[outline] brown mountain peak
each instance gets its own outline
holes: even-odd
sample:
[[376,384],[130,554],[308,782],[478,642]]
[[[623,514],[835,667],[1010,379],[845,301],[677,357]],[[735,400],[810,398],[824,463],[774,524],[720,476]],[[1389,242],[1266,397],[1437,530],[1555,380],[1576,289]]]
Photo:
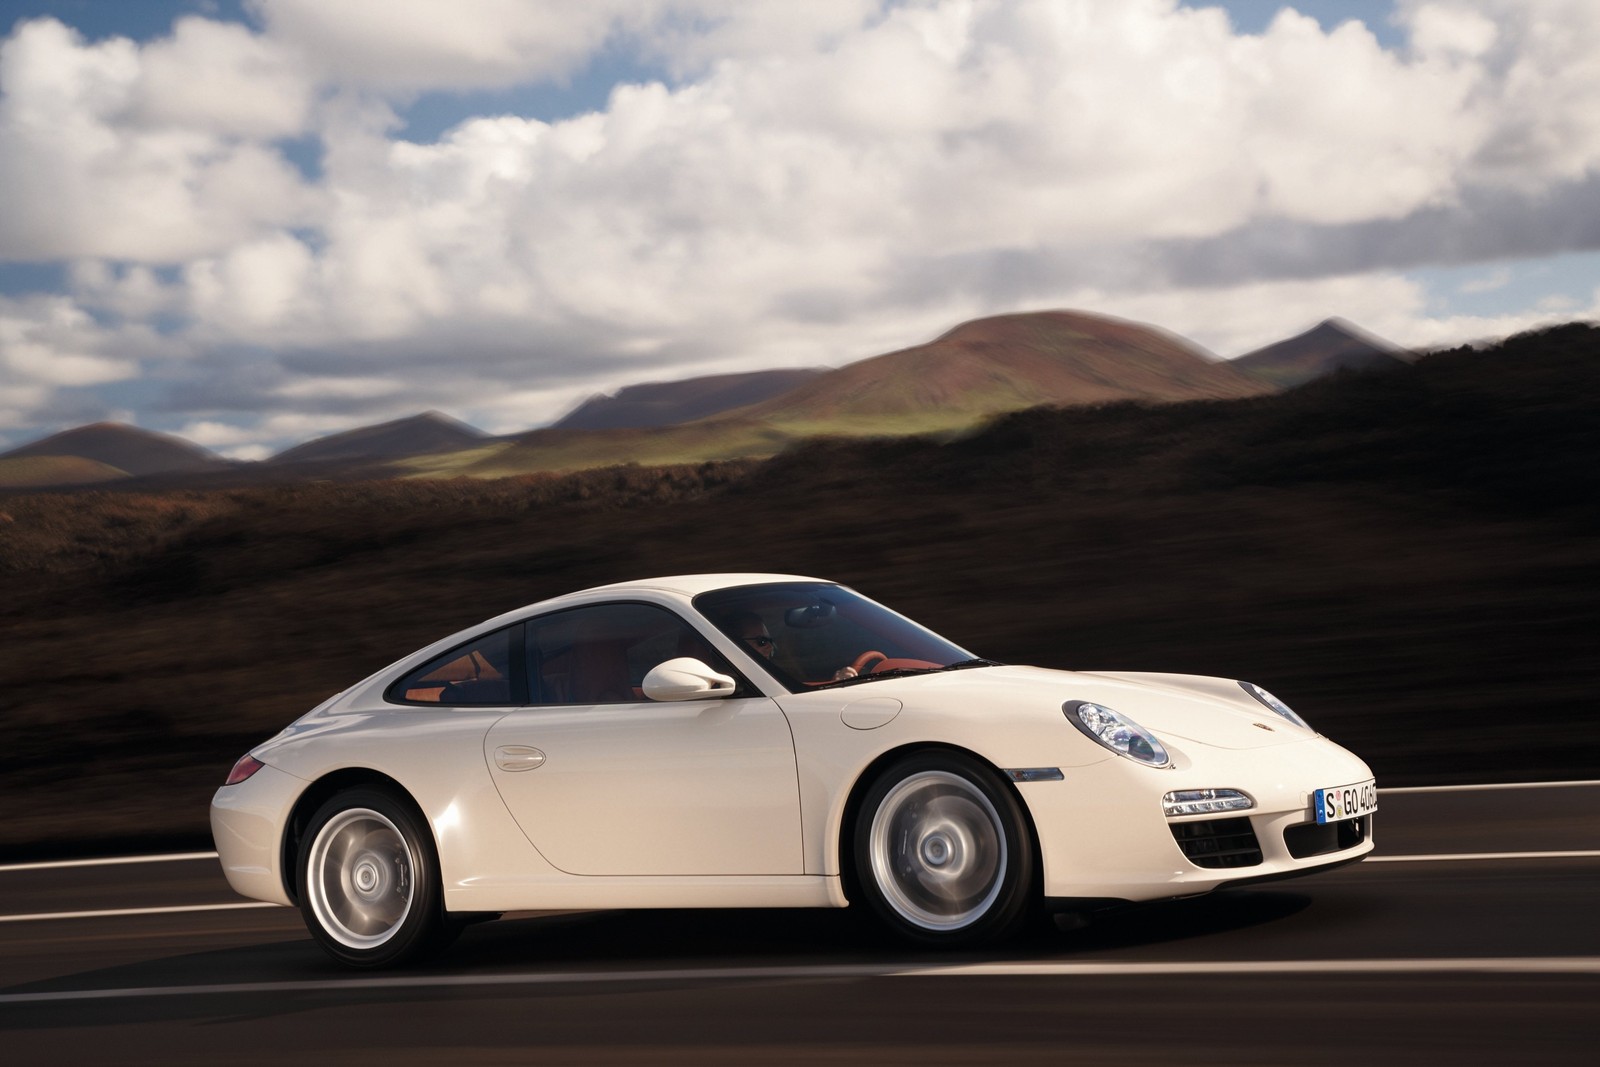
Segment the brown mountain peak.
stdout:
[[1288,388],[1342,369],[1359,369],[1395,366],[1410,359],[1404,350],[1342,318],[1328,318],[1300,334],[1252,351],[1232,361],[1241,371],[1282,388]]
[[925,420],[930,427],[967,425],[990,414],[1042,405],[1072,406],[1126,400],[1170,401],[1255,395],[1270,390],[1176,335],[1143,324],[1077,311],[1055,310],[1001,315],[965,322],[927,343],[852,363],[769,401],[738,410],[738,415],[781,423],[825,423],[841,419],[869,423],[873,420]]
[[102,421],[66,430],[6,452],[0,458],[17,458],[55,456],[92,460],[135,476],[180,471],[200,471],[222,466],[227,462],[208,450],[177,436],[148,430],[120,422]]

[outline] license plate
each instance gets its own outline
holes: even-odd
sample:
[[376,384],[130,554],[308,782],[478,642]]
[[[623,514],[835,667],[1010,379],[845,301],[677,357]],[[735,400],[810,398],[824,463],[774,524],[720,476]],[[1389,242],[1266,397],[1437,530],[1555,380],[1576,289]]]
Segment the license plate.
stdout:
[[1377,792],[1374,779],[1356,784],[1315,790],[1313,802],[1318,824],[1333,823],[1370,814],[1377,810]]

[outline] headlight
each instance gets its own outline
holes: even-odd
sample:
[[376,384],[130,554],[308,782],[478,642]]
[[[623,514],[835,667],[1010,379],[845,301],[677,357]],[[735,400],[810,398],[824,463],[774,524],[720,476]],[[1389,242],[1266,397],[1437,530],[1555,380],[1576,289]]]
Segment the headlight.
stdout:
[[1099,744],[1123,756],[1148,766],[1165,767],[1169,762],[1169,755],[1157,738],[1124,715],[1101,705],[1085,702],[1069,702],[1063,705],[1063,710],[1069,722]]
[[1311,730],[1308,724],[1286,704],[1261,687],[1252,683],[1240,681],[1240,686],[1249,694],[1278,715],[1304,729]]

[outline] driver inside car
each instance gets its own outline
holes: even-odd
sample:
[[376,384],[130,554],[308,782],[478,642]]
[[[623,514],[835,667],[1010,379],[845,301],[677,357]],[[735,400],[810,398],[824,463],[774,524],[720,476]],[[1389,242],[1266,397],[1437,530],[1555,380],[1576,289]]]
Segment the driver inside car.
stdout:
[[[765,622],[755,612],[743,612],[730,619],[727,629],[737,635],[738,639],[758,655],[770,661],[776,653],[776,645]],[[832,681],[839,681],[859,676],[855,666],[845,666],[836,671],[832,677]]]

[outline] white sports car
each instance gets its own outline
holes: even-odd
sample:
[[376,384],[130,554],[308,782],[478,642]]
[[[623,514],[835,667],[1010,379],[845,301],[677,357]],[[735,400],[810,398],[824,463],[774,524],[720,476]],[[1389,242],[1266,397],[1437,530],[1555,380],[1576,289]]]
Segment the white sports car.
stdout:
[[1363,761],[1319,735],[1283,703],[1253,684],[1204,677],[1049,670],[983,660],[846,587],[793,575],[732,574],[671,577],[589,589],[514,611],[434,643],[336,695],[239,760],[211,805],[212,830],[228,882],[244,896],[300,907],[312,935],[334,957],[355,967],[391,964],[443,946],[466,922],[516,909],[864,906],[908,939],[939,945],[982,943],[1013,932],[1030,912],[1172,898],[1326,869],[1372,851],[1373,776]]

